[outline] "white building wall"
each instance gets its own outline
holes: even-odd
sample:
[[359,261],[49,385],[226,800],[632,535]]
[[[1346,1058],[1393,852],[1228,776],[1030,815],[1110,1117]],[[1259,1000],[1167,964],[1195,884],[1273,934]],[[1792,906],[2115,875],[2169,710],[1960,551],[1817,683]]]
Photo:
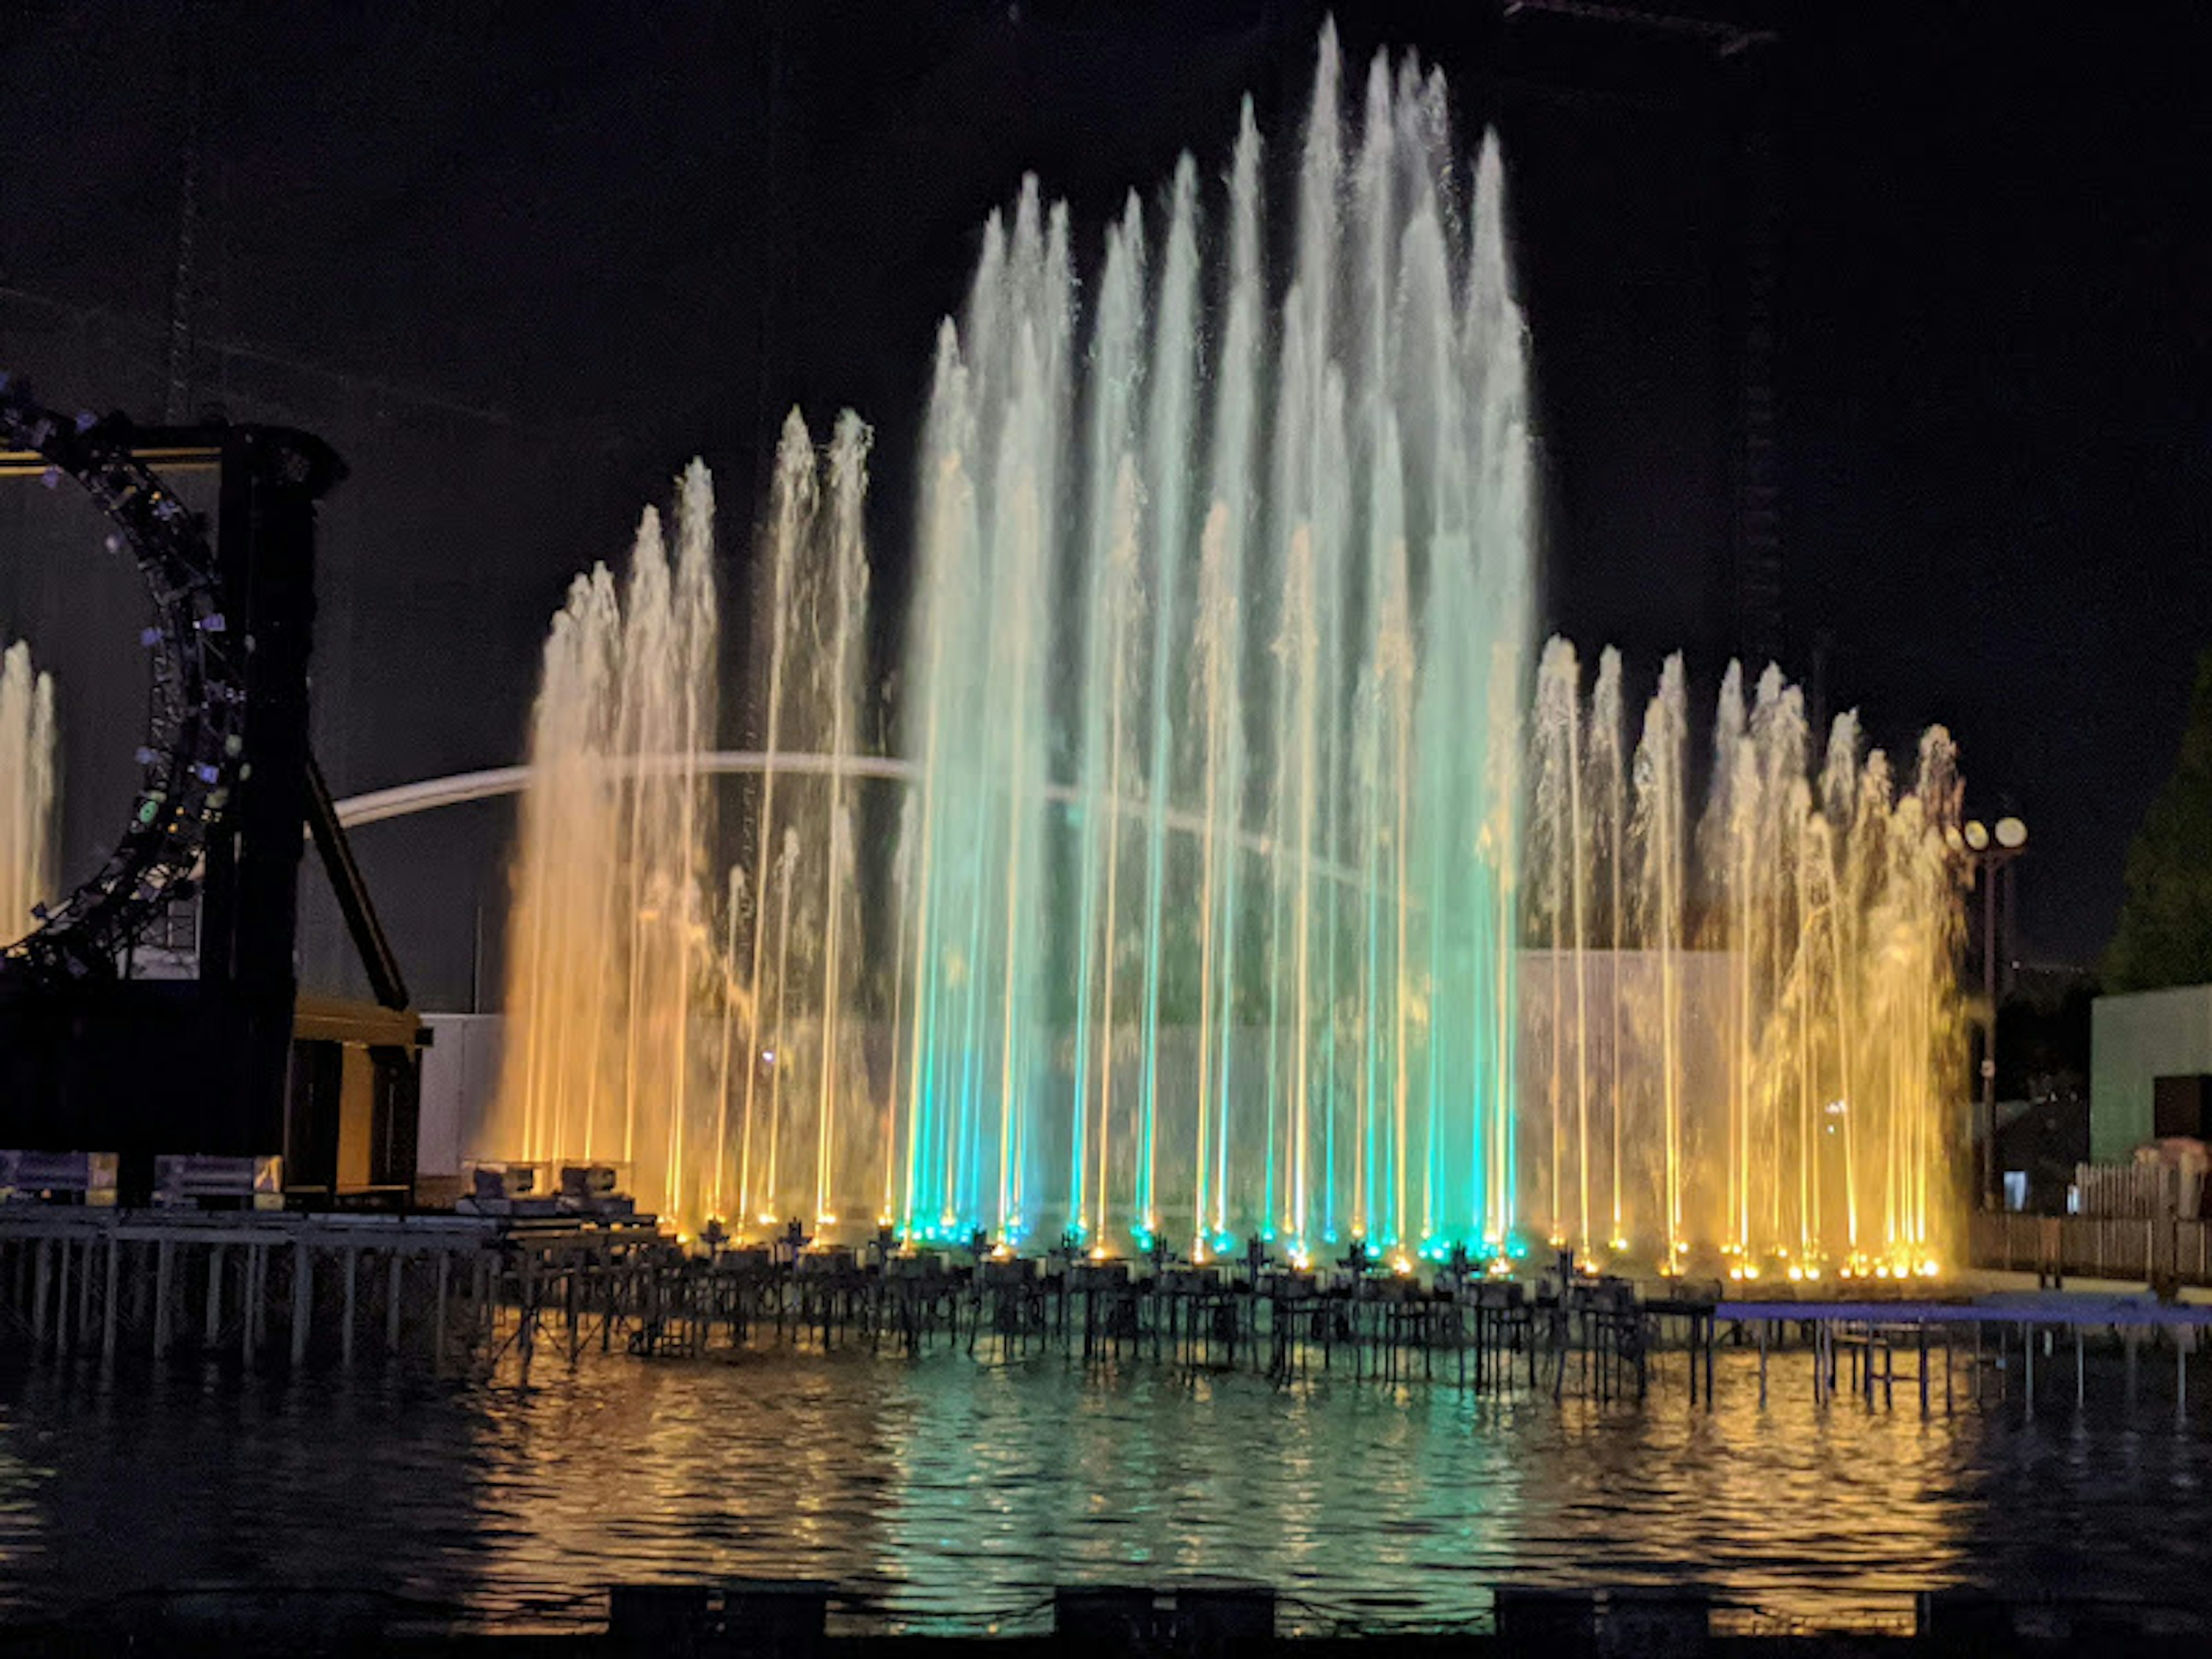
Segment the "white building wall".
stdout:
[[417,1162],[419,1176],[457,1176],[466,1160],[488,1154],[475,1139],[489,1118],[489,1108],[497,1083],[502,1020],[498,1015],[434,1014],[423,1015],[422,1023],[435,1033],[434,1042],[423,1052]]
[[2094,1003],[2091,1093],[2091,1158],[2100,1164],[2122,1161],[2154,1132],[2154,1084],[2157,1077],[2212,1073],[2212,983],[2100,997]]

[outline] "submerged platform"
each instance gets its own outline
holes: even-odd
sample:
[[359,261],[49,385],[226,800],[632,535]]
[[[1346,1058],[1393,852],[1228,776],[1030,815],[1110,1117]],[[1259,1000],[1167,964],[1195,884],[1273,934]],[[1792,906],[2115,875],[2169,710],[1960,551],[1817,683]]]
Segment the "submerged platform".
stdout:
[[0,1204],[0,1318],[17,1353],[41,1362],[146,1363],[183,1354],[275,1368],[374,1363],[490,1377],[599,1353],[696,1358],[765,1343],[914,1355],[951,1351],[1249,1372],[1284,1382],[1323,1375],[1628,1402],[1679,1385],[1693,1404],[1711,1404],[1717,1350],[1756,1350],[1762,1398],[1773,1365],[1785,1364],[1823,1401],[1850,1393],[1893,1404],[1900,1381],[1924,1410],[2064,1387],[2084,1395],[2092,1350],[2123,1352],[2131,1383],[2145,1355],[2171,1355],[2177,1409],[2186,1411],[2190,1367],[2212,1306],[2106,1291],[1983,1292],[1912,1280],[1778,1287],[1753,1297],[1725,1282],[1308,1270],[1273,1262],[1206,1264],[755,1246],[702,1249],[665,1234],[651,1218],[210,1211]]

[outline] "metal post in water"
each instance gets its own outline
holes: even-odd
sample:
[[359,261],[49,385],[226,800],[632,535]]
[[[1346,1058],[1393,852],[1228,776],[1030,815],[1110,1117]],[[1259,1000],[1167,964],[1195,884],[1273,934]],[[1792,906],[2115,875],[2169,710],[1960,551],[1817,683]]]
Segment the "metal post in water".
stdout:
[[204,1340],[211,1349],[219,1339],[222,1296],[222,1276],[224,1247],[218,1243],[210,1247],[209,1257],[208,1291],[204,1312]]
[[251,1365],[254,1358],[254,1320],[258,1315],[258,1275],[256,1269],[261,1263],[261,1249],[257,1245],[246,1245],[246,1253],[239,1261],[239,1355]]
[[294,1271],[290,1345],[290,1362],[295,1368],[301,1366],[307,1358],[308,1334],[311,1322],[313,1280],[310,1247],[304,1233],[295,1243],[294,1249]]
[[447,1250],[441,1248],[437,1256],[433,1319],[432,1352],[434,1376],[442,1373],[445,1353],[445,1328],[451,1256]]
[[51,1240],[41,1237],[35,1248],[35,1273],[33,1294],[32,1331],[34,1345],[43,1346],[46,1331],[46,1313],[51,1270]]
[[358,1259],[358,1249],[349,1244],[344,1251],[341,1310],[341,1364],[349,1369],[353,1359],[356,1279]]
[[118,1298],[122,1242],[118,1230],[109,1231],[102,1321],[102,1360],[104,1364],[112,1363],[114,1357],[118,1330]]
[[162,1238],[156,1246],[155,1298],[154,1318],[154,1351],[156,1359],[165,1358],[169,1351],[172,1332],[171,1312],[173,1242]]
[[56,1346],[58,1353],[66,1357],[70,1349],[70,1328],[69,1316],[70,1249],[70,1242],[64,1238],[58,1241],[58,1267],[54,1315]]

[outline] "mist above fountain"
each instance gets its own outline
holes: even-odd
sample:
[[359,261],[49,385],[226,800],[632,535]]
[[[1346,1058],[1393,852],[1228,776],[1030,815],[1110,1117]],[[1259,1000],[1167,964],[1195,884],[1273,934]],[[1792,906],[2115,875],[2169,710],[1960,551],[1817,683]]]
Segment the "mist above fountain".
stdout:
[[1692,752],[1685,673],[1671,659],[1634,732],[1620,659],[1607,652],[1589,686],[1570,647],[1530,653],[1531,471],[1524,335],[1508,270],[1500,161],[1490,140],[1466,166],[1440,76],[1376,58],[1348,119],[1334,34],[1325,33],[1289,203],[1291,261],[1274,288],[1262,257],[1263,154],[1249,103],[1218,190],[1184,156],[1155,215],[1131,196],[1081,303],[1068,217],[1028,179],[1009,218],[990,221],[963,317],[942,328],[921,449],[915,569],[887,757],[867,690],[866,428],[848,414],[821,455],[795,411],[784,433],[760,554],[743,727],[759,774],[722,837],[698,751],[718,740],[708,487],[697,467],[684,480],[674,573],[649,515],[622,597],[604,571],[580,583],[549,644],[518,864],[500,1144],[527,1156],[629,1161],[641,1199],[684,1221],[834,1231],[893,1224],[908,1238],[1219,1252],[1255,1234],[1294,1256],[1359,1240],[1389,1254],[1495,1253],[1543,1236],[1672,1268],[1709,1247],[1740,1268],[1916,1270],[1935,1253],[1948,1195],[1960,867],[1943,843],[1958,793],[1948,738],[1931,732],[1903,793],[1847,716],[1814,756],[1802,697],[1775,672],[1723,681],[1711,744]]

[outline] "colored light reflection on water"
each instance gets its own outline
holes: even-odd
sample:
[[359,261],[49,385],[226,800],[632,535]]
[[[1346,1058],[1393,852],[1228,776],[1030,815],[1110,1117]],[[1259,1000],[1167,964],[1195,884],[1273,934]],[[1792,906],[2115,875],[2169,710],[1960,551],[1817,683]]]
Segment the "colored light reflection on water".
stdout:
[[389,1590],[463,1626],[579,1629],[603,1619],[608,1581],[740,1575],[825,1577],[856,1594],[877,1627],[969,1632],[1043,1628],[1053,1585],[1231,1576],[1279,1586],[1285,1629],[1479,1625],[1497,1582],[1620,1584],[1692,1577],[1765,1619],[1835,1626],[1902,1624],[1917,1589],[1971,1582],[2014,1593],[2170,1599],[2212,1514],[2212,1442],[2174,1427],[2170,1401],[2025,1420],[2017,1403],[1923,1421],[1913,1410],[1814,1409],[1804,1388],[1778,1386],[1762,1413],[1752,1355],[1723,1353],[1717,1410],[1692,1410],[1674,1375],[1642,1411],[1324,1380],[1280,1389],[1249,1376],[1188,1379],[1151,1365],[1090,1376],[1056,1357],[1009,1365],[778,1353],[650,1367],[615,1360],[543,1371],[540,1386],[428,1393],[325,1379],[307,1389],[174,1377],[104,1395],[49,1376],[0,1383],[0,1606],[15,1615],[66,1611],[148,1589],[214,1580]]

